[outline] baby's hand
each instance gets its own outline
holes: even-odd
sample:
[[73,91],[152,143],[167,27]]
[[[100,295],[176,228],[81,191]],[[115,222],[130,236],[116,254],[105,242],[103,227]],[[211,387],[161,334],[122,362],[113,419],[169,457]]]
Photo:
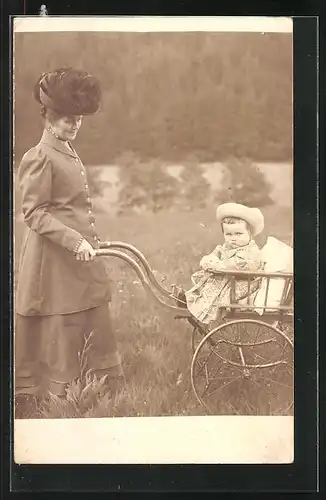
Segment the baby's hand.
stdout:
[[201,259],[200,264],[200,266],[203,267],[209,265],[211,265],[214,261],[215,260],[212,255],[206,255]]
[[204,256],[203,256],[200,262],[200,267],[202,267],[206,266],[209,262],[210,260],[208,255]]
[[202,258],[200,262],[200,266],[205,270],[208,271],[213,271],[217,269],[221,269],[222,266],[223,268],[222,262],[217,256],[213,255],[207,255]]

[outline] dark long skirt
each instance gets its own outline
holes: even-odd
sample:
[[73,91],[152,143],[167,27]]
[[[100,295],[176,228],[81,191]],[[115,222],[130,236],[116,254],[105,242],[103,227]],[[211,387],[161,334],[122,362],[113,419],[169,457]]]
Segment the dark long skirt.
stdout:
[[80,376],[81,371],[80,356],[85,346],[85,338],[89,337],[89,348],[86,355],[87,369],[99,377],[108,374],[108,379],[122,375],[122,368],[117,346],[117,341],[113,330],[108,306],[106,305],[80,312],[62,315],[36,316],[23,316],[16,313],[15,336],[15,394],[28,394],[38,396],[45,396],[50,392],[57,395],[65,395],[65,385]]

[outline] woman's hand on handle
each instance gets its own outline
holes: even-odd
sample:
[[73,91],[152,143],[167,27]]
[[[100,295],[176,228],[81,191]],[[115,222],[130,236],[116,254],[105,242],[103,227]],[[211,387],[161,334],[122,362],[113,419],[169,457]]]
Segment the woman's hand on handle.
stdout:
[[84,239],[81,243],[76,253],[76,258],[77,260],[86,261],[91,261],[93,260],[95,255],[96,255],[96,250]]

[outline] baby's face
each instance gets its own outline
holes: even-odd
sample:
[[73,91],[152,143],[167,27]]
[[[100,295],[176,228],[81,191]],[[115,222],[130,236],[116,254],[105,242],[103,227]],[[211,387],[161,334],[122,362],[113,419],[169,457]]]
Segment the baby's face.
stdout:
[[225,242],[235,247],[239,247],[247,245],[250,241],[250,235],[246,227],[246,222],[238,222],[230,224],[223,223],[223,231]]

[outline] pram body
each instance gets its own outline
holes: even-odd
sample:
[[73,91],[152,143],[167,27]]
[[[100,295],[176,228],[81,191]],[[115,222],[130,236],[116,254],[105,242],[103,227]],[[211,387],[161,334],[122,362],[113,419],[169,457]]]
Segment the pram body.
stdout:
[[[225,398],[226,414],[275,415],[290,415],[293,409],[293,353],[294,349],[293,328],[293,273],[277,273],[238,271],[218,271],[230,279],[230,302],[223,317],[217,325],[210,329],[196,320],[177,296],[177,284],[167,288],[157,280],[145,256],[134,246],[123,242],[102,242],[96,256],[115,257],[124,260],[134,269],[146,291],[163,307],[172,311],[177,319],[186,319],[192,327],[191,342],[193,353],[190,371],[192,388],[197,399],[208,414],[217,413],[214,409],[219,398]],[[235,301],[235,284],[238,279],[246,280],[248,289],[247,297],[239,301]],[[261,280],[258,302],[252,299],[251,283]]]

